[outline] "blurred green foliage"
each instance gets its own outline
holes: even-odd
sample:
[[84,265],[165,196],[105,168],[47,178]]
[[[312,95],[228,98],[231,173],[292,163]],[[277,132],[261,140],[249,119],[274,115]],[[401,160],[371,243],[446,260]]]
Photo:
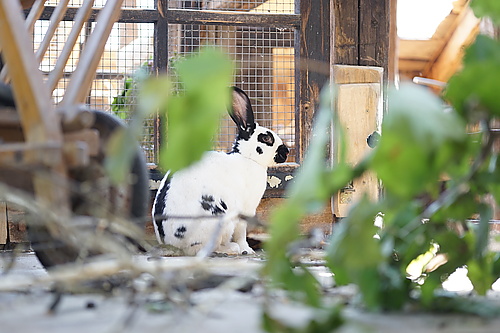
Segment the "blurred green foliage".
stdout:
[[[176,77],[175,81],[168,75],[154,76],[144,75],[144,70],[139,70],[140,74],[133,80],[133,89],[129,90],[125,89],[123,94],[115,99],[113,110],[121,112],[130,105],[134,105],[134,110],[127,110],[129,119],[127,130],[117,131],[110,140],[108,147],[108,154],[105,164],[106,169],[111,180],[116,183],[124,182],[131,162],[135,152],[137,141],[142,135],[144,120],[154,114],[159,113],[163,120],[164,135],[161,147],[159,164],[162,169],[174,172],[183,168],[198,160],[204,152],[212,148],[214,135],[217,133],[221,115],[226,112],[231,96],[230,85],[234,68],[228,57],[219,50],[211,47],[205,47],[200,49],[199,53],[187,58],[177,58],[173,65]],[[136,99],[135,103],[129,103],[131,98]]]
[[[356,166],[346,165],[342,159],[330,169],[325,159],[327,125],[334,122],[331,104],[333,89],[324,88],[308,153],[288,192],[290,199],[275,211],[271,221],[271,237],[266,247],[269,257],[264,272],[273,280],[273,285],[289,290],[291,296],[315,307],[325,307],[327,297],[322,297],[318,283],[310,278],[291,249],[293,244],[299,242],[298,225],[302,217],[326,203],[332,195],[368,170],[376,172],[384,187],[384,194],[375,203],[366,197],[354,205],[346,218],[336,225],[327,248],[327,265],[333,274],[337,286],[349,284],[357,284],[365,308],[376,311],[399,310],[410,304],[428,310],[455,311],[491,316],[500,313],[499,307],[441,291],[442,282],[459,267],[466,267],[476,294],[485,295],[500,275],[500,254],[489,251],[489,222],[492,217],[491,205],[487,204],[485,196],[492,194],[495,201],[500,205],[500,171],[497,151],[492,148],[496,133],[490,126],[500,118],[500,100],[497,90],[500,83],[500,42],[486,36],[479,36],[466,52],[463,69],[450,80],[442,100],[421,86],[404,84],[397,90],[388,92],[388,109],[383,122],[380,143]],[[471,5],[477,16],[489,16],[493,22],[500,23],[500,2],[493,0],[472,0]],[[339,125],[335,129],[342,156],[346,145],[339,136]],[[383,220],[383,228],[379,229],[373,225],[376,218]],[[437,258],[446,259],[435,265],[431,261]],[[265,322],[270,323],[270,314],[266,313]],[[339,313],[336,305],[331,313]],[[411,263],[412,277],[408,272]]]
[[180,81],[180,93],[170,97],[163,109],[166,119],[166,144],[162,145],[160,153],[160,165],[164,168],[174,172],[187,166],[200,158],[204,151],[212,149],[214,136],[218,131],[221,117],[226,111],[230,104],[231,96],[230,86],[234,69],[231,60],[217,48],[204,48],[196,55],[186,59],[181,59],[174,64],[176,74]]

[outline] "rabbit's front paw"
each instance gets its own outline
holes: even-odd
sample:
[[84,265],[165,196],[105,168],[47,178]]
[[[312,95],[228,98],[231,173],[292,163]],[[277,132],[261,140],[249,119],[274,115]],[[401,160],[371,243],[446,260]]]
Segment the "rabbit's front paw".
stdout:
[[240,254],[244,255],[253,254],[256,252],[250,247],[247,244],[242,246],[240,244]]

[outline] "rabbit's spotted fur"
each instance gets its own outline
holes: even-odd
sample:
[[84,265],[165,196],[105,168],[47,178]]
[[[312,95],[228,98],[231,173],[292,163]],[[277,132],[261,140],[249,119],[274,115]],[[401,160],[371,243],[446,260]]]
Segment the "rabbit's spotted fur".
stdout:
[[181,249],[188,255],[194,255],[211,241],[218,229],[219,218],[181,219],[175,217],[186,216],[234,216],[234,218],[224,220],[214,246],[211,250],[221,253],[236,254],[249,254],[254,252],[249,246],[246,240],[246,222],[238,218],[237,215],[253,216],[266,188],[267,176],[267,168],[276,164],[285,162],[288,154],[288,149],[274,132],[255,123],[253,111],[248,97],[241,89],[234,87],[232,109],[228,112],[239,130],[231,152],[227,153],[211,151],[204,154],[201,160],[191,166],[172,175],[168,173],[163,179],[156,195],[153,210],[153,216],[165,215],[174,217],[166,220],[158,220],[153,223],[159,243],[169,244]]

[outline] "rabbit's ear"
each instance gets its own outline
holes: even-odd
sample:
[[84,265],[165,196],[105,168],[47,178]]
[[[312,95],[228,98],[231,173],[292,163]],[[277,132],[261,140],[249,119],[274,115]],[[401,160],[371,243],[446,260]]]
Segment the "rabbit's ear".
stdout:
[[233,86],[232,99],[232,107],[230,111],[229,109],[229,114],[237,126],[238,130],[239,137],[247,141],[253,133],[256,127],[253,111],[249,98],[245,92],[239,88]]

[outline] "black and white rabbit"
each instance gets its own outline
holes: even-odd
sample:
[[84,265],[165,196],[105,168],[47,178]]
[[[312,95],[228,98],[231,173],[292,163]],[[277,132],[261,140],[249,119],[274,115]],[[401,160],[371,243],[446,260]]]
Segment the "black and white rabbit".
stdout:
[[[185,219],[174,218],[154,221],[154,227],[158,241],[182,249],[186,255],[195,255],[214,239],[214,233],[218,232],[218,237],[211,251],[230,254],[247,254],[254,253],[246,241],[246,222],[237,215],[254,216],[266,188],[268,167],[285,162],[289,151],[277,134],[267,128],[259,126],[254,120],[253,110],[248,95],[235,86],[232,91],[232,109],[227,111],[237,126],[237,135],[231,152],[227,153],[214,151],[206,152],[198,162],[172,175],[168,172],[161,182],[153,206],[153,216],[163,215],[176,217],[183,216],[212,216],[229,217],[223,220],[215,218]],[[223,221],[219,231],[218,224]]]

